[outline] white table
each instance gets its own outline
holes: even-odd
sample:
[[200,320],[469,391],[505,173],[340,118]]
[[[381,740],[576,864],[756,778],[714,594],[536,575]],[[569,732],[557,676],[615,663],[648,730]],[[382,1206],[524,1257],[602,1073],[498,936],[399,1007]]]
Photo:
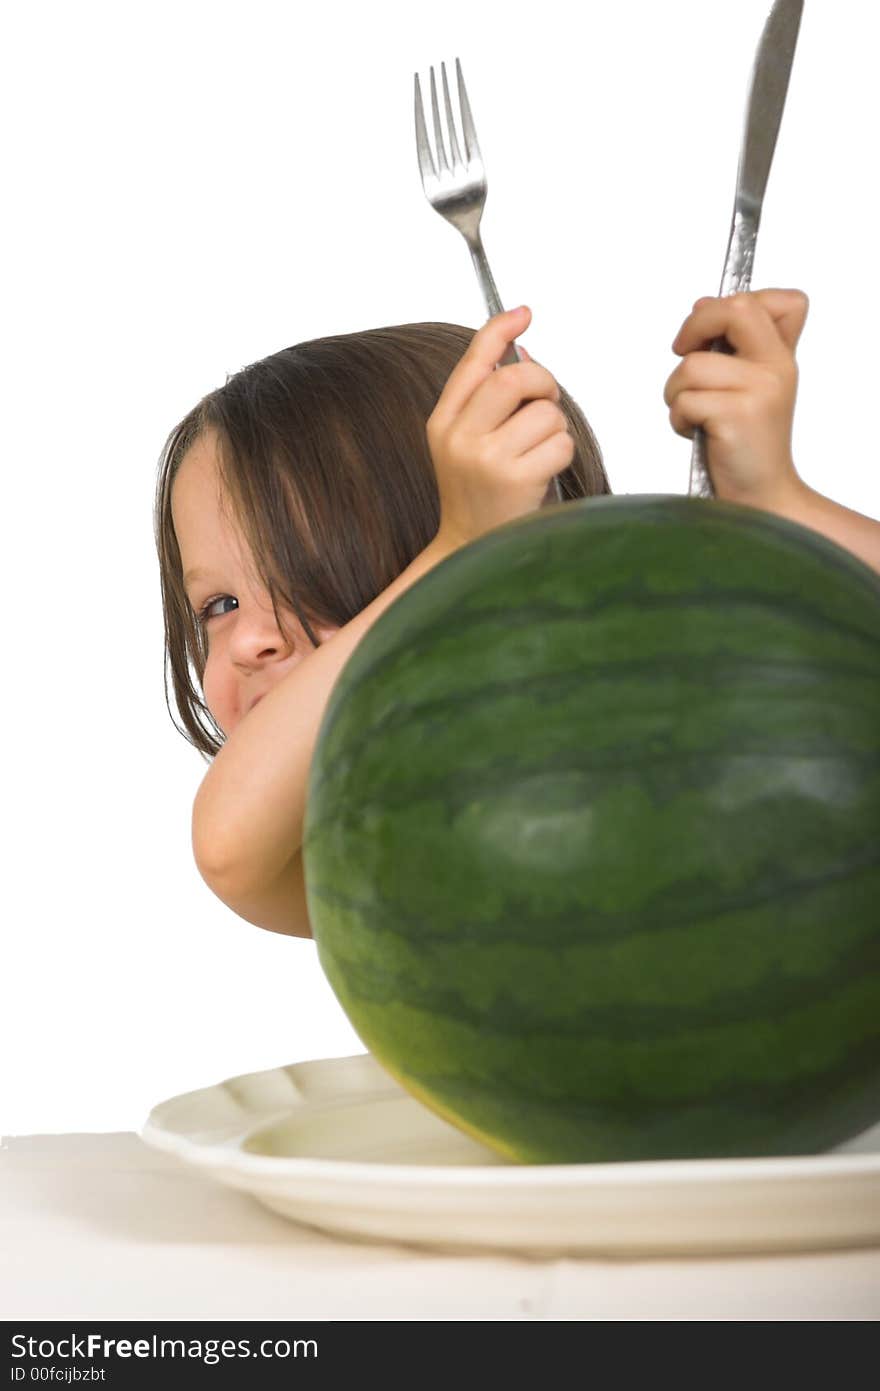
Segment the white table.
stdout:
[[7,1320],[403,1320],[874,1320],[880,1317],[880,1248],[787,1255],[665,1260],[533,1259],[500,1255],[448,1255],[394,1245],[349,1242],[296,1225],[241,1194],[207,1180],[128,1133],[9,1137],[0,1149],[0,1240],[4,1255],[0,1277],[0,1317]]

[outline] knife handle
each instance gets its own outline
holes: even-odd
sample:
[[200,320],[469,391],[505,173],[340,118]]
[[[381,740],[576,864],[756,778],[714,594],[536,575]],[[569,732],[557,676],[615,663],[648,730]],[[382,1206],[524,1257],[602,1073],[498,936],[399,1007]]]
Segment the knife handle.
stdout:
[[[735,208],[719,292],[720,298],[748,291],[750,287],[760,212],[752,208],[747,214]],[[716,496],[708,466],[708,452],[704,429],[696,427],[693,438],[688,496],[711,498]],[[724,337],[712,341],[710,350],[731,354],[735,351]]]
[[[702,427],[697,426],[693,436],[688,495],[693,497],[710,498],[716,496],[708,466],[708,447],[705,432]],[[725,337],[721,337],[710,343],[710,351],[721,352],[732,355],[736,352]]]

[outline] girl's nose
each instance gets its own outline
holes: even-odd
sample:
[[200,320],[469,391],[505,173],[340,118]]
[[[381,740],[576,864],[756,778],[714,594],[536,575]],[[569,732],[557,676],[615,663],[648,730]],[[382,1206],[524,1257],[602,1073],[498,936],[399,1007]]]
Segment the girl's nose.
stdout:
[[240,609],[236,617],[230,642],[230,657],[235,665],[249,669],[288,657],[290,650],[290,644],[279,627],[272,610],[254,607],[247,609]]

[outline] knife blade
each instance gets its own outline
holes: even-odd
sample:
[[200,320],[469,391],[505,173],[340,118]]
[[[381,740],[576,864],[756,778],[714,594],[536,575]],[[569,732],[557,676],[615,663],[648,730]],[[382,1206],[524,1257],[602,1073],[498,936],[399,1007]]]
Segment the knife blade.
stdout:
[[[722,297],[746,291],[749,287],[763,202],[785,103],[803,7],[803,0],[776,0],[766,21],[755,59],[747,101],[745,128],[740,151],[733,214],[719,293]],[[694,432],[688,493],[692,496],[713,497],[714,489],[708,469],[705,433],[699,426]],[[726,340],[718,339],[712,345],[712,350],[733,352]]]

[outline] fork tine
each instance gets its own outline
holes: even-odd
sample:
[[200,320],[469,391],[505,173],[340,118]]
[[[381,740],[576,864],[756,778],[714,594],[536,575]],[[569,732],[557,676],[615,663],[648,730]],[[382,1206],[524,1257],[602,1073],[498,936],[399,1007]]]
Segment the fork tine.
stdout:
[[481,157],[472,115],[464,82],[460,61],[456,58],[457,79],[464,140],[468,161],[475,159],[479,161]]
[[445,63],[441,63],[442,82],[450,146],[450,152],[454,168],[462,165],[461,157],[457,141],[456,132],[446,72]]
[[419,76],[415,73],[415,117],[417,148],[419,165],[423,185],[428,181],[436,178],[436,172],[427,133],[420,87]]
[[432,66],[430,72],[430,82],[433,122],[437,153],[437,162],[440,172],[450,172],[443,141],[439,111],[434,69]]

